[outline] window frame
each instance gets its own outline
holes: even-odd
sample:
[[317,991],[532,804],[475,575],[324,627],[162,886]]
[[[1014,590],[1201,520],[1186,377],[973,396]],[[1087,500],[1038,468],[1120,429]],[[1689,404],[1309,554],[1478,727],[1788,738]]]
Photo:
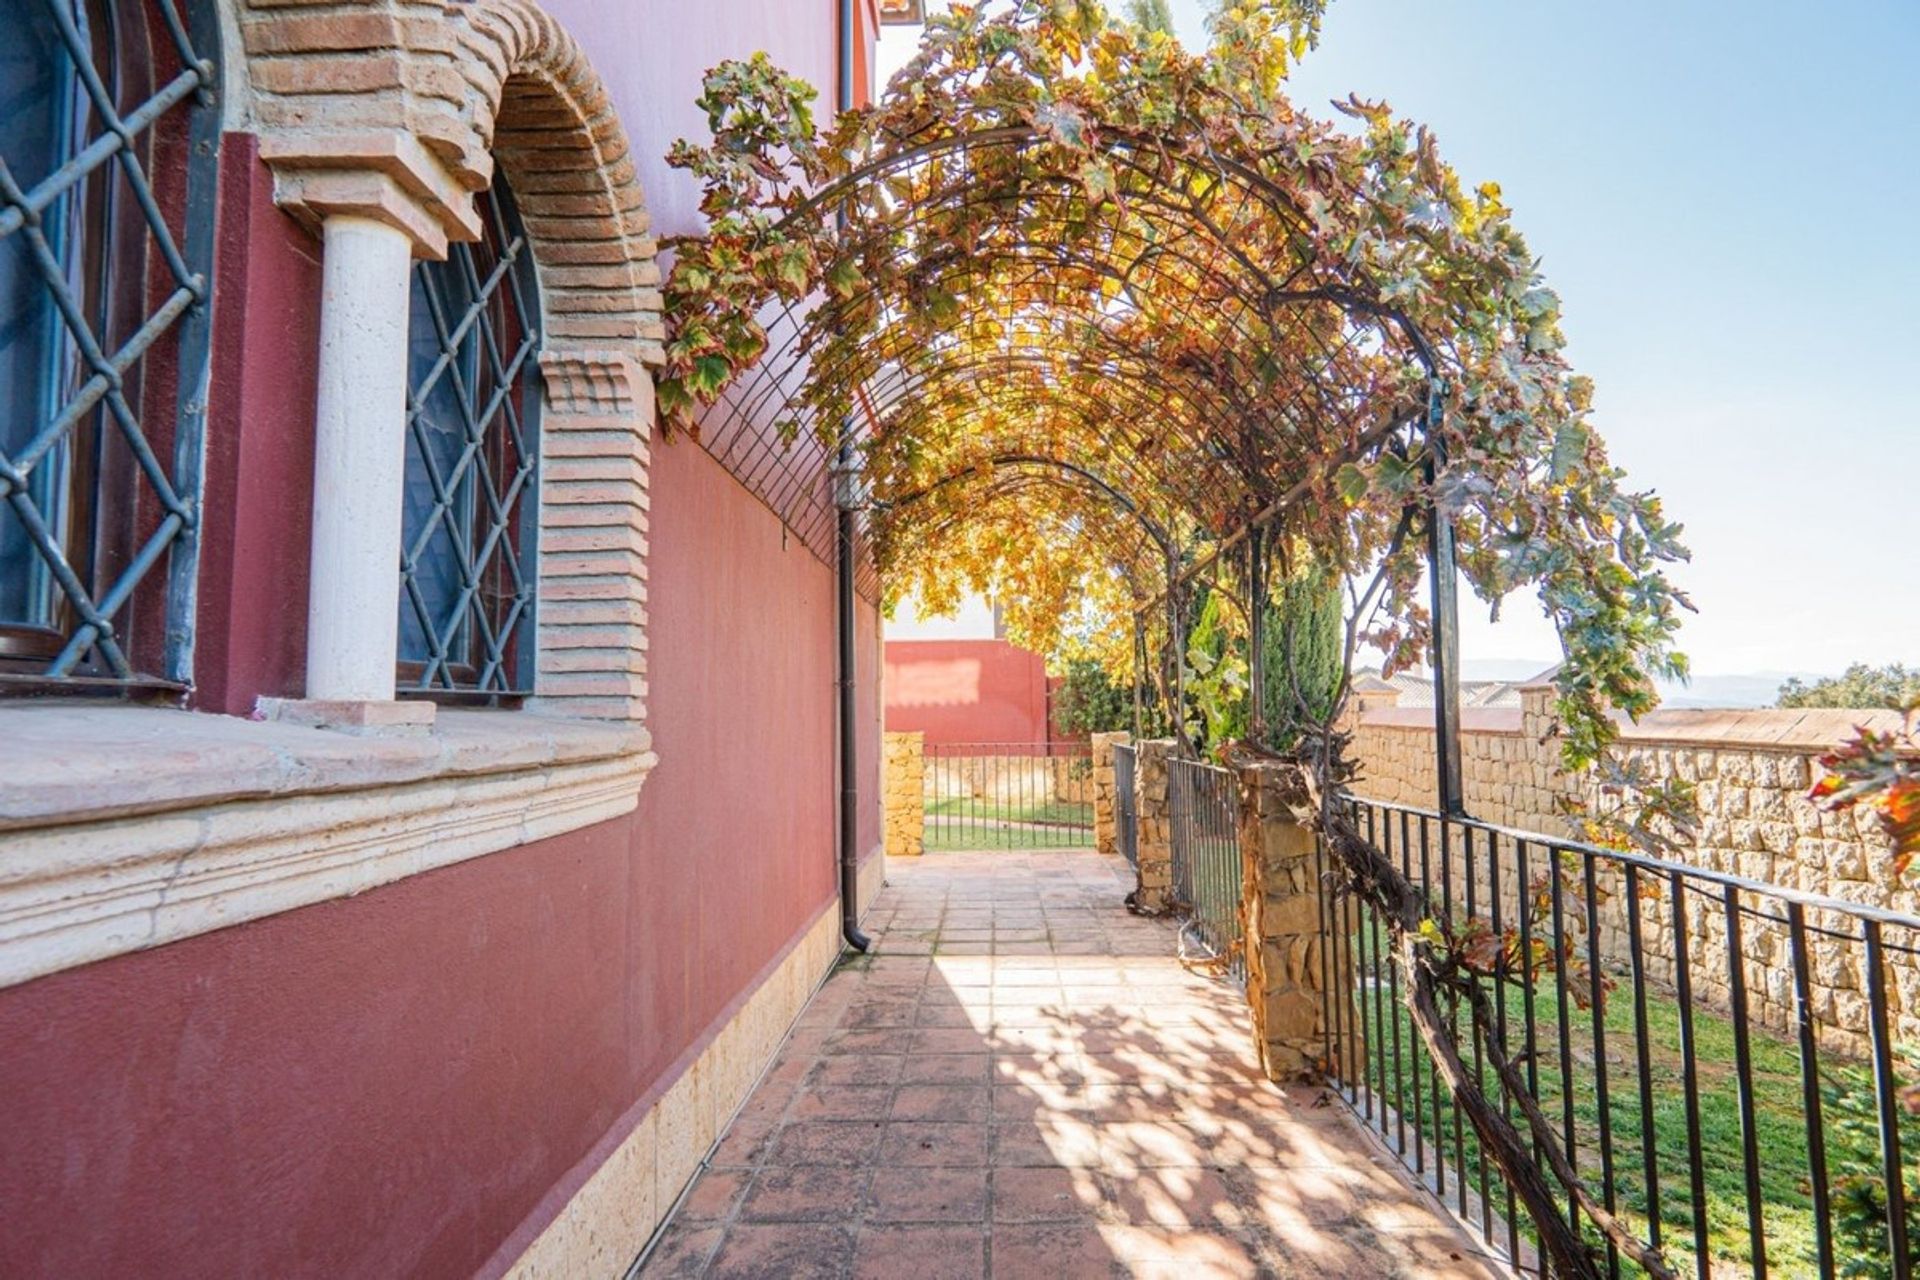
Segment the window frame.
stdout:
[[[418,261],[413,265],[414,305],[426,296],[440,352],[429,397],[451,387],[469,434],[477,424],[482,434],[478,451],[469,436],[461,448],[479,464],[461,460],[450,477],[429,477],[435,505],[445,496],[465,505],[463,539],[452,543],[463,600],[458,621],[431,619],[424,593],[415,588],[417,570],[433,547],[445,544],[442,516],[424,533],[403,526],[398,601],[402,622],[396,657],[396,697],[514,706],[534,693],[537,663],[542,408],[546,396],[539,360],[543,346],[541,297],[530,237],[504,176],[497,168],[492,186],[475,198],[485,232],[479,242],[450,244],[445,262]],[[405,472],[409,488],[424,461],[422,388],[409,361]],[[446,305],[452,291],[434,283],[445,273],[457,272],[453,286],[469,301],[457,316]],[[505,530],[495,539],[496,517],[479,486],[488,484],[507,516]],[[425,656],[408,654],[407,622],[428,638]],[[436,654],[447,636],[464,637],[460,653]],[[465,548],[490,545],[476,568]],[[457,339],[459,359],[448,358],[447,342]]]
[[[43,262],[21,277],[47,310],[57,352],[33,421],[32,450],[62,418],[73,416],[55,441],[37,450],[20,503],[9,496],[0,520],[38,521],[61,558],[57,565],[29,534],[32,572],[46,601],[39,622],[0,623],[0,692],[182,690],[190,687],[211,330],[220,128],[219,20],[208,0],[188,0],[184,19],[174,0],[38,0],[60,28],[65,54],[54,91],[66,95],[57,165],[25,192],[15,186],[0,202],[9,249],[36,254],[21,202],[61,187],[43,206],[67,206],[65,234],[45,246],[62,279],[57,291]],[[117,128],[133,133],[134,143],[88,158]],[[119,387],[101,390],[98,360],[118,367]],[[56,457],[66,474],[49,486],[32,481]],[[71,46],[90,43],[88,66],[79,67]],[[75,334],[68,306],[85,322],[86,340]]]

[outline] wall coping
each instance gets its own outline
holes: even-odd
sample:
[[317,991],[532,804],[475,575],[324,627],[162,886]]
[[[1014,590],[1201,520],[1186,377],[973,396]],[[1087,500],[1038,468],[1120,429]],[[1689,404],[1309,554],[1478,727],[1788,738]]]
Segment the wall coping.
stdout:
[[609,821],[632,811],[654,759],[644,730],[517,711],[443,710],[431,734],[387,738],[159,708],[53,703],[0,706],[0,987],[365,890],[469,859]]
[[[1805,754],[1823,754],[1864,727],[1888,731],[1900,727],[1901,717],[1893,711],[1810,709],[1674,709],[1653,711],[1636,722],[1621,722],[1619,742],[1626,746],[1676,746]],[[1516,708],[1471,708],[1462,710],[1462,730],[1467,733],[1520,735],[1522,712]],[[1380,708],[1365,711],[1358,720],[1361,727],[1432,732],[1432,708]]]
[[0,704],[0,833],[201,807],[209,804],[339,791],[645,754],[651,749],[646,729],[615,722],[582,720],[525,710],[439,708],[432,731],[415,736],[381,737],[176,709],[48,699]]

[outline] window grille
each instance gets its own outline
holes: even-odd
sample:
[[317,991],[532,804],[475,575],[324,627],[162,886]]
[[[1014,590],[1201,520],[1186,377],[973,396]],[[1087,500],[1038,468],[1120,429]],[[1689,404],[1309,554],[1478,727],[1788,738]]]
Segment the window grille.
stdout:
[[486,232],[480,243],[452,245],[444,263],[420,262],[414,268],[410,329],[411,357],[400,600],[400,692],[489,698],[530,693],[533,681],[539,427],[538,297],[531,251],[503,178],[480,201]]
[[208,350],[218,128],[216,34],[209,5],[195,8],[190,28],[174,0],[21,0],[0,50],[0,500],[0,682],[184,685],[189,682]]

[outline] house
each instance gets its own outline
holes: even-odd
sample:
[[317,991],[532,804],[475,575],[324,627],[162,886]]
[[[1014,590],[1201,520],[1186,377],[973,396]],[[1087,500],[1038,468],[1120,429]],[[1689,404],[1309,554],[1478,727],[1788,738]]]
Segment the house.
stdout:
[[662,355],[660,239],[697,229],[697,186],[662,160],[675,137],[704,135],[696,100],[704,68],[761,49],[845,103],[869,93],[877,13],[872,1],[713,0],[693,7],[656,0],[34,0],[18,9],[5,57],[0,209],[0,893],[0,1275],[618,1274],[676,1198],[879,886],[879,625],[871,574],[805,527],[833,510],[823,458],[797,454],[773,488],[748,441],[664,436],[654,425],[651,372]]

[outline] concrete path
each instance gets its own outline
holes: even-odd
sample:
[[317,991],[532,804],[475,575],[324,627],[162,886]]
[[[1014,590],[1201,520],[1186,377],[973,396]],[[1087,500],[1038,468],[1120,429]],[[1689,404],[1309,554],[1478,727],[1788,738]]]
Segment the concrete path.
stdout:
[[1176,959],[1173,926],[1128,915],[1120,901],[1132,882],[1124,861],[1081,852],[939,854],[890,864],[890,882],[867,921],[879,940],[876,956],[847,965],[821,989],[771,1072],[725,1137],[644,1270],[645,1277],[897,1277],[914,1280],[991,1276],[1062,1280],[1084,1277],[1482,1277],[1495,1275],[1470,1241],[1319,1089],[1270,1085],[1255,1065],[1244,1003],[1224,982],[1188,972]]

